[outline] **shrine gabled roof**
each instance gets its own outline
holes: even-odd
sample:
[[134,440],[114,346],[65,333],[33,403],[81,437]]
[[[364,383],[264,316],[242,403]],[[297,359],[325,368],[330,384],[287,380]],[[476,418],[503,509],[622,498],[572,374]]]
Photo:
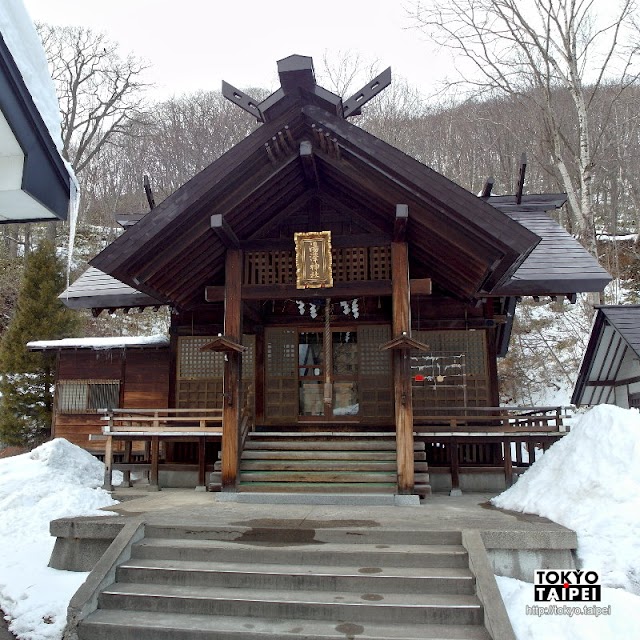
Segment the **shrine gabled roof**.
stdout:
[[[370,227],[392,238],[396,204],[409,204],[408,240],[413,272],[426,275],[456,296],[469,299],[506,281],[539,241],[538,236],[453,182],[386,143],[320,106],[299,103],[274,121],[267,122],[176,191],[91,261],[94,267],[155,298],[166,299],[181,307],[201,303],[205,286],[223,282],[225,244],[211,228],[211,214],[221,214],[243,247],[257,238],[265,238],[264,229],[291,214],[310,197],[332,198],[359,215]],[[299,149],[302,142],[311,143],[315,176],[310,178]]]

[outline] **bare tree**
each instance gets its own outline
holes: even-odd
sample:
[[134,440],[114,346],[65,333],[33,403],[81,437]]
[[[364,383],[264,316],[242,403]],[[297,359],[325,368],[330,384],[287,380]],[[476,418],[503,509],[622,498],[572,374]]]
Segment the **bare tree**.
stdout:
[[356,91],[380,72],[378,59],[367,59],[359,53],[351,50],[339,50],[329,53],[326,49],[323,53],[320,69],[317,73],[321,84],[331,91],[344,98],[348,98],[351,92]]
[[148,65],[131,55],[123,58],[118,51],[118,46],[108,40],[104,33],[98,33],[83,27],[61,27],[39,23],[37,27],[43,43],[57,91],[62,115],[62,131],[63,153],[76,172],[80,173],[92,159],[115,134],[128,132],[130,123],[142,120],[144,113],[144,91],[146,86],[140,78]]
[[[536,107],[546,132],[552,162],[567,193],[575,232],[593,253],[596,243],[592,185],[600,142],[600,133],[593,134],[590,125],[591,112],[606,84],[615,85],[617,90],[608,94],[610,112],[618,97],[638,79],[638,72],[630,68],[638,53],[638,43],[633,41],[635,0],[624,0],[614,15],[610,6],[595,0],[532,0],[526,3],[516,0],[433,0],[429,3],[415,2],[411,12],[416,25],[439,44],[451,48],[462,60],[461,83],[476,94],[505,95],[517,98],[524,105]],[[606,10],[607,20],[596,15],[597,5]]]

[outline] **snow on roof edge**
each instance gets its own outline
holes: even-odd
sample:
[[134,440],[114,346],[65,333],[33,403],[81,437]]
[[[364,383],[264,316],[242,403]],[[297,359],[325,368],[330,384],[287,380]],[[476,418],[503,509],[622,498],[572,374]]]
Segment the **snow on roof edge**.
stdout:
[[56,146],[61,153],[62,149],[61,128],[61,116],[54,83],[49,73],[46,55],[41,41],[34,24],[22,0],[5,0],[5,5],[0,13],[0,30],[7,46],[21,74],[25,84]]
[[79,183],[72,166],[65,158],[63,154],[62,129],[62,116],[54,82],[50,74],[46,54],[41,40],[34,23],[22,0],[3,0],[3,9],[0,13],[0,32],[30,94],[34,104],[44,123],[66,169],[70,180],[70,202],[68,211],[71,236],[75,234],[75,224],[79,202]]
[[169,346],[169,341],[168,337],[159,334],[151,336],[96,337],[80,338],[69,338],[53,340],[32,341],[26,344],[29,349],[34,351],[41,350],[70,349],[89,349],[100,350],[116,348],[133,347],[158,346]]

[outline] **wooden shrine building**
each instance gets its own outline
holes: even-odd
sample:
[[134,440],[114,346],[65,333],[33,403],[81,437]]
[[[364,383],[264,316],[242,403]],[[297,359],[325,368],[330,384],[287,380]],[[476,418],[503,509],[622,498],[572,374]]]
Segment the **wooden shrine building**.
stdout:
[[[417,440],[436,455],[441,445],[458,448],[456,433],[470,430],[470,415],[476,415],[483,432],[506,425],[499,404],[496,358],[506,352],[516,300],[525,295],[575,298],[577,292],[602,290],[610,278],[594,259],[545,212],[563,206],[565,195],[522,195],[522,185],[514,196],[475,195],[350,122],[366,102],[390,83],[389,69],[346,101],[316,84],[311,58],[295,55],[278,62],[281,88],[260,103],[225,83],[223,94],[263,123],[256,130],[144,216],[130,219],[123,234],[91,261],[91,268],[62,295],[66,305],[96,310],[170,305],[173,309],[167,358],[146,374],[168,380],[162,400],[156,392],[151,403],[178,422],[190,411],[220,411],[222,489],[238,487],[239,461],[246,443],[266,432],[282,440],[307,434],[306,463],[292,474],[300,480],[304,469],[316,469],[327,439],[378,437],[393,441],[394,491],[408,494],[429,482],[425,474],[415,475]],[[501,440],[486,438],[481,444],[502,462]],[[61,368],[74,349],[58,348]],[[140,396],[140,408],[152,405]],[[153,352],[140,349],[139,359]],[[250,422],[249,439],[242,429]]]

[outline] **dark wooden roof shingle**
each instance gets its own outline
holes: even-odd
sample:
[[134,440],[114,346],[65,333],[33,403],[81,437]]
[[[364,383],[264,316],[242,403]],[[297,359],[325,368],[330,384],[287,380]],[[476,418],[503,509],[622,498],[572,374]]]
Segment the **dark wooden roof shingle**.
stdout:
[[[583,246],[545,212],[544,208],[554,208],[551,200],[537,204],[523,202],[523,206],[508,204],[506,210],[496,202],[505,214],[540,237],[541,241],[527,257],[510,279],[504,284],[491,291],[491,295],[509,296],[530,295],[564,295],[581,292],[601,292],[611,280],[611,276]],[[494,204],[494,197],[489,201]]]

